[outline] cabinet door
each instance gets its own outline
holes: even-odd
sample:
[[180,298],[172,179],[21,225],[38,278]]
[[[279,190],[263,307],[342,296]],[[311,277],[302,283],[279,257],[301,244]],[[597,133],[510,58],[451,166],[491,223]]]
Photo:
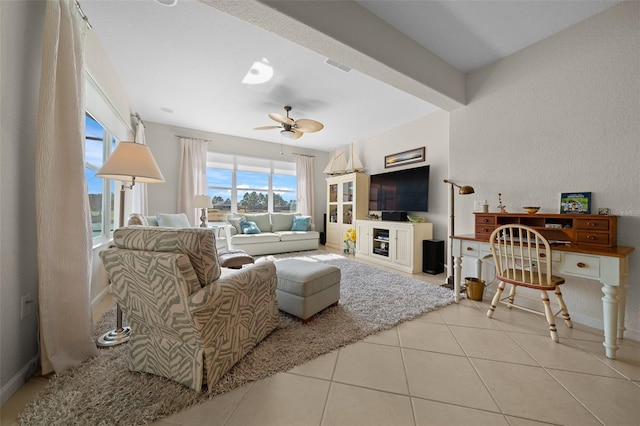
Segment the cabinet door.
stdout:
[[412,249],[413,235],[412,228],[406,227],[394,227],[391,231],[392,236],[391,253],[391,257],[392,261],[407,266],[411,266],[412,262]]
[[357,242],[356,247],[357,253],[369,255],[370,245],[370,229],[369,224],[358,221],[356,224],[356,234]]

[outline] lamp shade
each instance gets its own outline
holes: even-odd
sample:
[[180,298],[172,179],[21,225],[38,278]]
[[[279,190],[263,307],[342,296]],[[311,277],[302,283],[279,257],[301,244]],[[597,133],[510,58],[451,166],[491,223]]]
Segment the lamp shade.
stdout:
[[194,198],[193,204],[194,208],[207,208],[212,207],[212,199],[206,195],[196,195]]
[[133,142],[124,141],[117,144],[116,148],[95,176],[127,182],[134,181],[140,183],[160,183],[165,181],[163,176],[148,146],[146,145]]

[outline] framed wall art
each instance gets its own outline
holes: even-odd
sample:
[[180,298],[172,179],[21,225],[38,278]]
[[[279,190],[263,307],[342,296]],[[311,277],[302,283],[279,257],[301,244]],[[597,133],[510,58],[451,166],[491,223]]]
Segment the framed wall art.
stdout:
[[425,161],[426,157],[426,148],[424,147],[414,149],[394,154],[385,156],[385,168],[400,166],[413,163]]
[[561,193],[560,212],[562,214],[590,214],[591,210],[591,192],[574,192],[572,193]]

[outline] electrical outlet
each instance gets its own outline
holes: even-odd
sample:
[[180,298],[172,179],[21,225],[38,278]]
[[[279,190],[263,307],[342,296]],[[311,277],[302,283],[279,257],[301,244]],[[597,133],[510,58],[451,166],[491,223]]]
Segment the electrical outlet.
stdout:
[[24,295],[26,296],[21,297],[21,320],[24,319],[32,314],[33,306],[34,305],[33,300],[31,294]]

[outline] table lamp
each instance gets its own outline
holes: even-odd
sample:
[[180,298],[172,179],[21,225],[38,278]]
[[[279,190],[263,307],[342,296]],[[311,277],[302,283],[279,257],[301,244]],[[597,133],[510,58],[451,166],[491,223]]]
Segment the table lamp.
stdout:
[[450,228],[449,249],[449,253],[451,257],[448,263],[450,264],[449,271],[449,275],[447,279],[447,286],[451,286],[453,289],[454,281],[453,275],[454,273],[453,238],[455,234],[454,229],[455,223],[454,219],[455,213],[455,206],[454,187],[460,188],[458,192],[461,195],[474,194],[474,188],[470,186],[462,186],[455,183],[445,178],[444,183],[451,184],[450,191],[450,204],[451,208],[450,217]]
[[[164,178],[148,146],[143,144],[125,141],[119,143],[95,176],[121,181],[118,227],[124,226],[125,204],[125,190],[133,188],[136,182],[145,183],[164,183]],[[131,333],[130,327],[122,327],[122,312],[119,305],[116,307],[116,329],[103,334],[98,340],[97,345],[101,347],[115,346],[129,340]]]
[[212,207],[212,199],[206,195],[196,195],[193,202],[194,208],[201,208],[201,214],[200,218],[201,222],[200,227],[207,228],[207,209]]

